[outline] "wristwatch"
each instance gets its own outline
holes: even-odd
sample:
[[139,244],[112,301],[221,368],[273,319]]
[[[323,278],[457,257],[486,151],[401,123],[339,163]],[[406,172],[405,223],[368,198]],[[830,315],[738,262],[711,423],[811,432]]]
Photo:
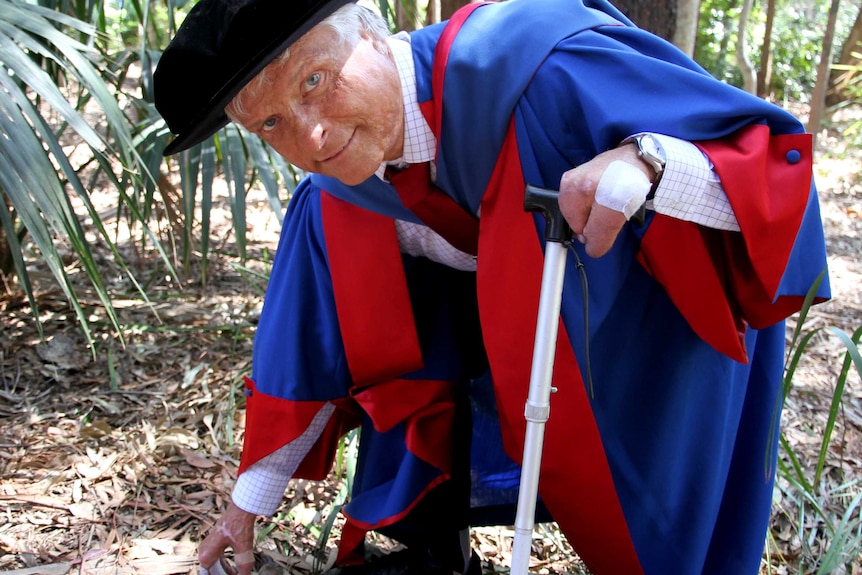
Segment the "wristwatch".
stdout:
[[651,189],[646,199],[651,201],[655,194],[656,189],[663,174],[666,164],[666,155],[664,150],[657,138],[653,135],[648,133],[637,134],[625,139],[621,144],[633,143],[637,146],[638,152],[638,156],[654,170],[656,175],[652,183]]

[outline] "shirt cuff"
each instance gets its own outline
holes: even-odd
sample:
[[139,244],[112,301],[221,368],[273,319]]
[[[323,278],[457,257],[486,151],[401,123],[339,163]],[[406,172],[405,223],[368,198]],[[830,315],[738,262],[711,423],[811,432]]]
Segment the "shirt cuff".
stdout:
[[696,146],[690,142],[661,134],[653,134],[666,152],[666,165],[653,199],[647,202],[646,207],[667,216],[726,231],[740,231],[739,225],[719,179],[708,157]]
[[321,408],[303,434],[274,452],[251,465],[238,477],[232,493],[232,499],[235,505],[244,511],[258,515],[270,516],[275,513],[283,498],[287,485],[300,464],[319,438],[334,410],[334,405],[327,403]]
[[232,493],[232,500],[237,507],[255,515],[270,516],[274,514],[284,497],[284,493],[292,475],[284,475],[273,470],[264,468],[256,469],[252,466],[238,477]]

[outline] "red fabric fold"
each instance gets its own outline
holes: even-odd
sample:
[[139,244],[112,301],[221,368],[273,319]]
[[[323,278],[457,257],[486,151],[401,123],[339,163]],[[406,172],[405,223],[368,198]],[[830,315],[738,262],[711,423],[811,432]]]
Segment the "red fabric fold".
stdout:
[[415,164],[401,171],[389,173],[389,179],[396,190],[404,206],[415,214],[424,223],[440,235],[449,243],[460,251],[473,255],[477,254],[479,227],[478,219],[470,214],[450,197],[432,183],[429,162]]
[[[762,285],[767,297],[774,298],[785,269],[807,206],[810,191],[813,165],[812,134],[771,135],[767,125],[753,125],[739,131],[729,138],[698,143],[713,163],[741,228],[747,254],[754,276]],[[753,281],[743,275],[739,279]]]
[[[506,452],[516,461],[521,462],[526,425],[524,410],[529,384],[543,267],[543,256],[532,215],[523,211],[524,183],[513,122],[481,206],[478,282],[480,317],[492,373]],[[596,573],[623,573],[635,575],[642,571],[615,488],[598,429],[565,327],[560,324],[552,383],[558,390],[552,398],[551,416],[546,425],[539,491],[543,500],[577,551]],[[577,462],[578,473],[571,474],[572,461]]]
[[811,134],[771,135],[766,125],[752,125],[720,140],[697,143],[714,165],[740,226],[741,233],[714,230],[656,214],[642,241],[638,260],[665,289],[694,332],[718,351],[739,362],[749,362],[744,340],[748,325],[760,329],[776,323],[799,309],[804,296],[775,298],[808,203],[812,171]]
[[[670,298],[696,334],[718,351],[739,362],[747,363],[748,359],[744,341],[746,325],[742,319],[733,299],[728,298],[723,264],[716,267],[716,257],[721,261],[725,259],[717,248],[710,251],[710,244],[716,244],[705,239],[702,228],[696,224],[656,214],[641,243],[641,249],[638,258],[643,267],[661,284]],[[732,232],[715,232],[719,234]]]
[[377,431],[384,433],[401,423],[405,423],[405,440],[408,450],[420,459],[447,473],[451,470],[451,451],[435,449],[436,444],[451,445],[452,429],[455,405],[452,382],[432,380],[408,380],[398,379],[367,388],[354,394],[354,398],[370,417]]
[[342,529],[342,533],[335,564],[340,566],[361,564],[365,562],[364,555],[359,553],[366,534],[370,531],[382,528],[396,523],[406,517],[424,497],[428,493],[434,488],[449,478],[449,474],[443,474],[427,485],[415,500],[399,514],[387,518],[383,521],[373,524],[363,522],[345,513],[346,522]]
[[[355,384],[360,386],[387,380],[421,368],[423,364],[400,252],[392,219],[352,205],[324,192],[321,196],[324,232],[337,312],[349,368]],[[361,241],[351,234],[347,230],[361,230]]]
[[432,71],[432,89],[434,89],[434,96],[429,106],[420,106],[425,117],[434,134],[439,136],[441,129],[443,100],[442,95],[442,89],[451,46],[464,23],[474,10],[488,2],[472,2],[456,11],[448,21],[446,26],[442,32],[435,49],[434,64]]
[[354,393],[353,397],[370,418],[375,429],[383,434],[401,423],[405,425],[405,443],[410,453],[442,471],[435,479],[423,487],[418,496],[407,506],[398,513],[374,524],[365,523],[345,512],[347,521],[343,529],[336,564],[343,565],[362,563],[363,559],[357,552],[367,532],[393,524],[404,518],[430,490],[449,478],[451,473],[451,450],[434,447],[452,444],[455,405],[452,382],[429,380],[393,380],[363,389]]
[[[451,453],[449,449],[434,449],[440,445],[451,445],[454,410],[452,382],[393,379],[401,375],[422,369],[423,363],[402,260],[392,220],[323,193],[322,198],[324,232],[339,324],[354,388],[336,415],[348,412],[351,404],[366,413],[377,431],[386,432],[403,422],[405,426],[405,444],[410,453],[440,470],[441,474],[421,491],[420,495],[404,509],[376,525],[365,525],[350,517],[343,531],[337,564],[349,564],[358,560],[354,552],[368,530],[395,523],[406,515],[430,489],[448,478],[451,468]],[[326,431],[299,469],[304,472],[330,468],[338,437],[350,428],[345,425],[359,422],[359,414],[356,418],[334,417]],[[359,234],[363,241],[354,241]]]
[[[298,402],[280,398],[260,392],[251,379],[246,378],[247,401],[246,406],[246,424],[241,461],[238,473],[242,473],[251,465],[281,448],[304,433],[321,408],[325,405],[326,401],[308,401]],[[312,479],[324,479],[331,465],[334,445],[333,436],[337,439],[347,431],[358,424],[358,417],[350,415],[349,410],[337,410],[315,447],[321,447],[330,443],[325,449],[313,449],[297,472],[297,476]]]

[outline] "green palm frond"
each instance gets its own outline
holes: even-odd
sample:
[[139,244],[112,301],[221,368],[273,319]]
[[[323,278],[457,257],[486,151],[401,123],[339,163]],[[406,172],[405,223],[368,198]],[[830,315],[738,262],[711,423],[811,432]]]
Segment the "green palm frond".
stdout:
[[[290,197],[303,173],[285,160],[260,138],[233,124],[229,124],[210,139],[179,154],[168,162],[176,164],[174,168],[179,173],[184,218],[183,223],[184,246],[183,253],[184,266],[188,265],[193,248],[199,249],[201,260],[202,282],[206,284],[209,249],[210,214],[213,204],[213,188],[217,179],[224,177],[228,186],[233,229],[237,244],[237,255],[245,260],[247,227],[246,218],[246,197],[251,186],[260,183],[267,195],[269,205],[281,224],[286,199]],[[196,235],[195,208],[199,204],[201,216],[200,229]],[[202,194],[199,199],[197,195],[198,188]]]
[[[99,231],[115,253],[77,170],[64,153],[62,139],[72,134],[89,148],[93,156],[103,168],[110,167],[111,160],[119,162],[126,174],[141,174],[129,123],[108,86],[98,65],[98,52],[71,35],[89,37],[97,33],[91,25],[60,13],[18,0],[0,0],[0,125],[3,133],[0,140],[0,190],[10,206],[1,219],[6,238],[18,235],[23,225],[78,316],[85,333],[89,336],[88,322],[71,280],[64,267],[57,244],[58,237],[67,241],[116,328],[117,319],[80,221],[73,208],[69,193],[74,193],[88,210]],[[13,257],[15,268],[34,310],[36,303],[23,259],[19,250]],[[106,134],[100,134],[80,112],[86,104],[95,104],[107,125]],[[69,90],[65,95],[58,86],[62,84]],[[109,145],[108,132],[114,145]]]
[[[10,244],[12,267],[34,311],[37,304],[27,266],[28,258],[42,258],[77,315],[86,336],[91,337],[76,275],[85,277],[119,335],[123,333],[93,253],[93,232],[101,246],[108,248],[144,300],[148,298],[125,264],[90,197],[95,181],[117,193],[115,219],[127,221],[137,247],[149,246],[157,251],[170,276],[181,286],[176,266],[181,263],[184,277],[191,275],[193,259],[198,258],[202,284],[207,282],[214,183],[221,178],[227,183],[237,256],[246,258],[246,194],[257,181],[266,191],[270,205],[280,220],[285,202],[302,174],[255,136],[231,124],[196,148],[166,160],[161,154],[171,135],[152,103],[152,72],[172,29],[194,2],[127,0],[106,11],[105,3],[98,0],[71,2],[64,0],[0,0],[0,170],[0,231]],[[132,42],[108,54],[109,30],[131,32]],[[73,142],[86,160],[69,160],[63,148]],[[82,206],[91,227],[83,229]],[[63,263],[71,257],[76,274]],[[81,181],[86,168],[88,181]],[[32,243],[35,255],[27,252]]]

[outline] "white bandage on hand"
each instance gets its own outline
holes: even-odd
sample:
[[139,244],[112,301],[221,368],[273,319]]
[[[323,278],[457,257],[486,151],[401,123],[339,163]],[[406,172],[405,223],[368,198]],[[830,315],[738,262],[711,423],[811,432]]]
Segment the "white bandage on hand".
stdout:
[[622,160],[615,160],[608,165],[603,174],[596,189],[595,199],[596,203],[614,210],[623,213],[628,221],[635,214],[644,203],[653,185],[640,169]]

